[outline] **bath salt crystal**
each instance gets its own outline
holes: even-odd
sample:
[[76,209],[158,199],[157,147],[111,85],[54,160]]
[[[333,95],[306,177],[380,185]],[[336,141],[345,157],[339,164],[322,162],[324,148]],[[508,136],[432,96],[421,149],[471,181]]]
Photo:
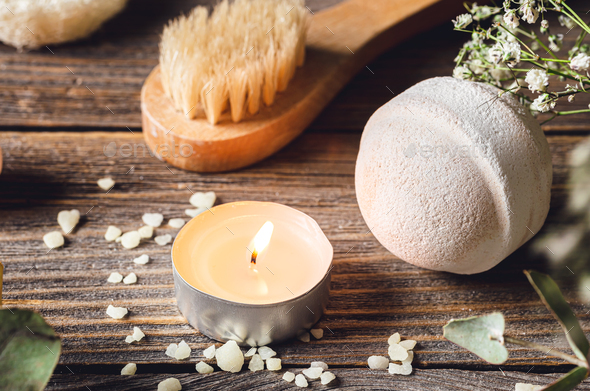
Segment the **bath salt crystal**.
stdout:
[[148,263],[149,261],[149,257],[147,254],[143,254],[138,257],[133,259],[133,261],[135,264],[144,265]]
[[403,340],[405,341],[400,341],[399,344],[401,346],[405,349],[408,350],[412,350],[415,346],[417,342],[414,340]]
[[307,332],[304,333],[298,336],[298,339],[303,342],[310,342],[310,334]]
[[321,375],[323,372],[323,368],[319,367],[309,367],[311,368],[304,369],[302,372],[304,375],[311,379],[318,379]]
[[404,360],[402,360],[402,364],[411,364],[413,360],[414,356],[414,352],[412,351],[408,351],[408,357]]
[[249,357],[253,356],[256,353],[257,349],[258,348],[253,347],[249,349],[244,355],[245,357]]
[[150,225],[145,225],[138,229],[138,233],[139,233],[141,238],[146,239],[148,239],[152,237],[153,235],[153,227],[149,226]]
[[120,273],[116,272],[112,272],[109,277],[108,276],[107,282],[112,283],[120,283],[123,279],[123,277]]
[[244,362],[244,357],[242,352],[236,342],[237,341],[230,340],[220,347],[216,349],[215,356],[217,361],[217,365],[224,371],[234,372],[235,373],[240,371]]
[[120,243],[122,241],[122,237],[119,237],[115,239],[116,244],[117,243]]
[[64,210],[59,212],[57,218],[58,223],[62,229],[66,234],[70,233],[73,229],[78,223],[80,218],[80,213],[78,209],[74,209],[70,211]]
[[189,217],[193,218],[207,210],[206,208],[199,208],[195,209],[185,209],[185,215],[186,213]]
[[196,364],[196,369],[198,373],[203,374],[213,373],[214,372],[214,368],[208,364],[202,361],[200,361],[200,362]]
[[282,367],[280,358],[268,358],[266,361],[266,365],[268,370],[273,371],[277,371],[281,369]]
[[180,228],[185,224],[185,220],[181,218],[175,218],[169,220],[168,225],[174,228]]
[[329,372],[324,372],[320,377],[321,383],[322,385],[326,385],[333,381],[336,377],[333,373]]
[[190,357],[191,349],[187,343],[183,340],[178,344],[177,349],[175,352],[174,357],[178,360],[183,360],[189,357]]
[[64,242],[64,239],[62,234],[58,231],[53,231],[48,233],[43,236],[43,240],[46,246],[52,249],[58,247],[63,246]]
[[391,374],[410,375],[412,372],[412,368],[411,364],[409,364],[405,363],[401,365],[393,363],[389,364],[388,372]]
[[307,387],[308,385],[308,383],[306,379],[302,374],[298,374],[295,378],[295,384],[299,387]]
[[123,283],[126,284],[134,284],[137,282],[137,278],[136,274],[132,272],[133,273],[131,273],[123,279]]
[[263,360],[276,356],[276,352],[271,348],[266,346],[263,346],[258,348],[258,354],[260,355]]
[[287,371],[288,372],[285,372],[282,378],[284,380],[288,382],[292,382],[295,378],[295,374],[291,372]]
[[318,361],[315,361],[310,364],[310,367],[314,368],[315,367],[317,367],[322,368],[325,372],[328,368],[328,365],[326,363]]
[[194,207],[199,208],[210,208],[214,205],[216,198],[216,194],[212,191],[204,192],[206,193],[200,192],[195,193],[190,197],[189,201]]
[[310,332],[316,339],[321,339],[323,337],[324,331],[323,329],[311,329]]
[[203,356],[207,358],[207,359],[211,359],[215,357],[215,349],[216,351],[215,345],[211,345],[210,347],[206,348],[203,352]]
[[145,213],[142,217],[142,221],[147,225],[153,227],[159,227],[161,224],[163,220],[163,215],[159,213]]
[[407,359],[408,355],[408,351],[402,347],[398,344],[393,344],[389,346],[388,353],[392,361],[401,361]]
[[516,383],[515,386],[515,391],[535,391],[539,390],[543,388],[544,387],[539,385],[535,385],[524,383]]
[[102,189],[104,190],[108,190],[112,188],[115,184],[115,181],[110,177],[105,177],[107,178],[102,178],[97,181],[98,186]]
[[132,335],[128,335],[130,336],[126,336],[125,341],[125,342],[130,344],[131,343],[136,342],[136,341]]
[[121,371],[121,375],[135,375],[137,368],[137,367],[135,363],[130,363],[123,367]]
[[120,307],[114,307],[113,305],[109,305],[106,311],[107,315],[115,319],[121,319],[127,315],[128,311],[126,308]]
[[368,359],[368,365],[370,369],[387,369],[389,364],[389,360],[387,357],[379,356],[370,356]]
[[163,246],[169,244],[172,239],[171,235],[167,234],[163,235],[157,236],[154,238],[154,240],[158,245]]
[[138,232],[136,231],[129,231],[131,232],[127,232],[121,236],[121,243],[125,249],[131,249],[137,247],[140,243],[141,238]]
[[178,379],[174,378],[169,378],[159,383],[157,391],[178,391],[182,390],[182,388],[181,384]]
[[170,357],[175,359],[175,355],[179,345],[172,343],[167,347],[165,354]]
[[396,332],[397,333],[395,333],[389,337],[388,342],[389,345],[398,344],[400,344],[399,343],[401,339],[400,334]]
[[254,354],[251,359],[248,366],[248,369],[253,372],[259,371],[264,369],[264,362],[259,354]]
[[145,337],[145,335],[138,326],[133,328],[133,333],[131,336],[135,341],[139,341]]
[[115,226],[108,226],[107,230],[104,236],[107,241],[113,241],[120,237],[122,233],[121,229]]

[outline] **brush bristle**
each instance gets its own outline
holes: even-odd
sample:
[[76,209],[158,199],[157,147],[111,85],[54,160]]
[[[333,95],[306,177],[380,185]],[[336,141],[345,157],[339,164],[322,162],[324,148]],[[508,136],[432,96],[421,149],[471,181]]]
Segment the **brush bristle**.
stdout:
[[177,110],[182,111],[191,119],[204,114],[211,124],[216,124],[222,114],[229,106],[232,120],[237,123],[247,115],[258,112],[262,101],[267,106],[273,105],[277,91],[285,90],[297,67],[303,65],[305,41],[309,13],[304,6],[304,0],[236,0],[230,4],[225,0],[218,4],[209,17],[206,7],[199,6],[193,9],[188,16],[180,16],[165,26],[160,45],[160,65],[163,88],[174,103]]

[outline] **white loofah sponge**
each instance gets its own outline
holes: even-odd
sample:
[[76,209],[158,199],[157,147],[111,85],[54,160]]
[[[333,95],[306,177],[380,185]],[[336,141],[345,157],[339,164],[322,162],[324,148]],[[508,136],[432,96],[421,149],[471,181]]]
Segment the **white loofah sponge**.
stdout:
[[35,49],[45,45],[66,42],[86,37],[100,27],[102,23],[117,14],[124,6],[127,0],[0,0],[0,41],[20,49]]
[[547,141],[538,123],[529,112],[508,94],[498,98],[498,89],[483,84],[443,77],[425,80],[396,97],[375,112],[365,127],[356,166],[355,183],[358,203],[365,221],[377,239],[389,250],[401,259],[424,268],[463,274],[479,273],[490,269],[531,238],[541,228],[548,213],[552,178],[551,157]]

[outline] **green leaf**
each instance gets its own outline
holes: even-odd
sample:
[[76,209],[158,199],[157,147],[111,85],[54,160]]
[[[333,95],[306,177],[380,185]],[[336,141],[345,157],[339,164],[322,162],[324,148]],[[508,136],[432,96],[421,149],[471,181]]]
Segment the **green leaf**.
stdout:
[[556,381],[545,387],[540,390],[548,391],[568,391],[573,389],[588,377],[588,369],[584,367],[577,367]]
[[451,320],[448,324],[443,327],[445,338],[470,351],[485,360],[493,364],[500,364],[506,361],[508,357],[508,352],[503,343],[503,337],[505,324],[503,315],[499,312],[483,316],[456,320]]
[[545,305],[552,313],[566,333],[566,337],[572,349],[578,358],[588,363],[588,354],[590,349],[590,345],[580,325],[578,320],[568,304],[554,280],[548,275],[532,270],[524,271],[529,281],[536,291]]
[[61,348],[60,340],[52,329],[39,314],[31,311],[16,309],[5,309],[0,311],[0,388],[8,390],[21,391],[35,391],[44,389],[58,361]]

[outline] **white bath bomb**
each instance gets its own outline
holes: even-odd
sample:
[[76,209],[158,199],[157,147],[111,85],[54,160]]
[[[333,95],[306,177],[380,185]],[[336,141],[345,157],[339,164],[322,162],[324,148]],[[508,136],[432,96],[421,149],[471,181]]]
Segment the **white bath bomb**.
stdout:
[[488,85],[445,77],[426,80],[410,88],[377,110],[369,120],[363,133],[356,165],[355,182],[357,198],[361,212],[369,228],[382,245],[403,260],[423,268],[464,274],[479,273],[492,268],[538,232],[545,220],[549,208],[552,168],[548,143],[538,123],[527,110],[508,94],[498,97],[498,89]]
[[99,28],[102,23],[116,14],[124,7],[126,0],[2,0],[0,10],[0,41],[20,49],[24,48],[35,49],[46,45],[70,41],[85,37]]

